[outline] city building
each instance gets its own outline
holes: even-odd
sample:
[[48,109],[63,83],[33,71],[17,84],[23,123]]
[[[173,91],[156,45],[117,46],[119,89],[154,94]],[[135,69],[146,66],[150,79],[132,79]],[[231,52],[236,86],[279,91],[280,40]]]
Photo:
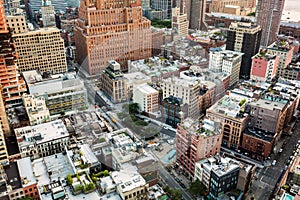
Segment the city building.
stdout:
[[[2,167],[7,165],[9,164],[9,160],[7,159],[9,159],[7,150],[6,146],[5,137],[5,133],[3,132],[1,126],[0,128],[0,175],[2,175],[1,170]],[[0,181],[1,183],[1,178]]]
[[276,75],[277,68],[279,63],[279,56],[275,55],[267,54],[269,53],[265,50],[261,50],[260,52],[253,57],[252,58],[252,62],[250,78],[258,81],[267,82],[271,82],[272,80]]
[[158,111],[158,108],[159,92],[155,89],[147,84],[143,84],[145,85],[140,85],[133,88],[133,102],[138,104],[141,112],[154,113]]
[[205,113],[207,109],[213,105],[215,103],[216,99],[216,94],[217,88],[216,84],[210,81],[202,81],[201,84],[199,99],[199,110],[201,113]]
[[[158,19],[164,20],[165,19],[171,19],[172,17],[173,0],[152,0],[150,1],[150,5],[151,11],[149,12],[155,11],[159,11],[163,13],[162,17]],[[143,0],[142,2],[144,2]]]
[[263,161],[267,159],[273,151],[275,140],[277,136],[274,132],[272,132],[262,129],[254,127],[249,127],[245,129],[243,133],[241,145],[241,149],[246,150],[251,158]]
[[299,63],[290,63],[288,67],[283,70],[282,77],[283,79],[292,80],[298,80],[299,82],[300,78],[300,68]]
[[[74,72],[74,74],[68,73],[70,74],[51,75],[44,77],[36,71],[35,70],[31,71],[23,72],[24,78],[28,87],[29,94],[35,95],[35,98],[43,97],[45,99],[46,105],[49,110],[51,116],[56,115],[62,115],[74,113],[81,110],[85,110],[88,105],[87,96],[87,92],[85,87],[83,81],[78,78]],[[44,89],[47,88],[47,91]]]
[[249,22],[236,22],[238,23],[233,22],[230,26],[227,34],[226,49],[229,50],[240,52],[244,53],[242,60],[241,68],[240,71],[240,75],[239,77],[244,79],[248,79],[250,78],[251,66],[252,60],[251,59],[254,55],[258,53],[260,45],[261,34],[261,30],[260,26],[255,25]]
[[3,4],[5,12],[6,13],[9,15],[14,15],[12,14],[18,13],[18,9],[20,8],[20,0],[3,0]]
[[6,109],[4,103],[2,93],[1,84],[0,86],[0,122],[1,130],[5,135],[9,135],[11,134],[10,129],[10,128],[7,115],[6,113]]
[[245,107],[246,102],[250,100],[244,96],[232,93],[226,95],[218,101],[206,111],[206,116],[211,120],[222,123],[222,134],[223,136],[222,141],[222,145],[227,148],[238,149],[241,141],[242,132],[246,127],[249,119],[249,115],[244,113]]
[[129,73],[124,74],[124,76],[127,80],[127,85],[128,97],[131,98],[132,98],[133,94],[133,88],[138,86],[141,85],[147,84],[152,82],[150,77],[139,71],[135,72]]
[[57,74],[67,72],[67,67],[65,49],[64,42],[60,35],[60,30],[56,28],[50,27],[27,32],[13,34],[13,39],[16,46],[16,50],[19,55],[18,59],[16,63],[20,72],[23,72],[31,70],[38,70],[42,73],[46,73]]
[[182,103],[188,105],[188,109],[187,113],[184,113],[189,117],[197,119],[200,115],[199,106],[198,100],[199,102],[200,86],[200,81],[192,81],[174,77],[173,77],[162,80],[160,87],[163,91],[163,99],[170,97],[170,96],[182,99]]
[[207,0],[188,0],[186,6],[186,13],[188,18],[189,24],[189,28],[192,29],[204,30],[207,28],[206,25],[205,20],[206,8],[206,4]]
[[102,90],[110,100],[114,103],[118,103],[123,102],[128,100],[127,84],[127,80],[124,76],[123,71],[122,73],[120,64],[113,60],[107,62],[107,67],[104,69],[102,75],[101,73]]
[[111,2],[105,2],[102,0],[97,0],[93,2],[86,0],[80,2],[79,11],[79,17],[74,31],[75,37],[77,56],[79,64],[87,71],[89,75],[96,75],[101,73],[109,60],[115,60],[121,64],[123,70],[127,70],[127,60],[137,60],[151,57],[152,47],[151,27],[151,22],[142,16],[142,12],[141,1],[137,0],[131,1],[130,2],[122,0]]
[[211,47],[209,57],[210,55],[209,64],[209,69],[216,72],[221,72],[230,74],[230,82],[229,86],[233,86],[235,84],[239,81],[239,78],[242,60],[243,53],[226,50],[223,51],[221,48],[212,48]]
[[56,120],[50,122],[33,126],[29,126],[21,128],[14,129],[16,135],[18,146],[22,157],[30,157],[31,159],[35,159],[52,155],[62,152],[69,144],[69,134],[65,126],[61,120]]
[[249,165],[250,164],[243,163],[232,158],[226,157],[222,157],[217,155],[198,161],[196,164],[194,180],[200,180],[204,184],[209,191],[210,195],[214,198],[219,198],[231,190],[235,189],[239,189],[244,192],[247,192],[251,178],[251,174],[253,171],[253,166]]
[[161,103],[162,104],[161,108],[161,112],[163,117],[163,121],[167,124],[172,126],[173,128],[177,128],[177,124],[181,122],[181,120],[187,118],[188,109],[188,105],[185,103],[184,105],[181,98],[178,98],[171,96],[168,97],[163,99]]
[[133,171],[122,170],[120,171],[114,171],[110,173],[110,175],[113,181],[116,185],[116,189],[118,194],[120,195],[122,200],[131,200],[140,199],[147,200],[148,198],[148,192],[149,186],[146,182],[144,178],[137,172]]
[[279,39],[267,47],[267,52],[272,55],[277,55],[279,58],[277,71],[276,76],[282,76],[284,73],[284,69],[288,67],[292,60],[294,51],[294,46],[291,40],[279,40]]
[[6,20],[6,18],[2,1],[0,1],[0,52],[2,52],[0,56],[0,83],[2,87],[2,96],[4,103],[4,107],[8,108],[20,105],[22,104],[21,95],[27,91],[26,86],[24,80],[20,76],[16,62],[18,57],[13,39],[11,36],[11,32],[8,27]]
[[46,105],[45,100],[43,96],[36,97],[33,95],[27,94],[23,94],[23,104],[26,110],[29,120],[31,126],[34,125],[45,123],[50,121],[50,114],[49,110]]
[[11,30],[13,35],[14,34],[23,33],[28,32],[26,21],[26,19],[24,15],[8,15],[6,18],[7,25]]
[[219,124],[207,119],[203,120],[202,125],[199,121],[188,118],[178,123],[176,134],[176,161],[187,173],[190,177],[194,177],[195,169],[196,162],[200,160],[211,156],[216,154],[220,152],[222,137],[221,131],[219,125]]
[[187,16],[187,14],[184,14],[180,13],[180,8],[172,8],[172,29],[173,29],[175,34],[174,36],[174,40],[180,39],[182,37],[186,37],[188,34],[189,22]]
[[264,29],[262,29],[261,42],[261,46],[266,47],[274,42],[277,36],[279,30],[281,18],[285,0],[271,0],[273,1],[267,0],[258,0],[256,10],[257,24]]
[[54,6],[54,10],[57,11],[65,11],[68,6],[67,2],[59,0],[31,0],[29,1],[25,1],[25,5],[28,17],[29,16],[34,17],[34,15],[35,13],[40,11],[42,6],[46,3],[46,4]]
[[280,25],[279,32],[280,35],[282,35],[294,37],[294,38],[299,40],[300,38],[300,23],[298,22],[291,22],[287,21],[289,22],[282,21]]
[[41,8],[41,13],[42,17],[43,27],[51,27],[56,26],[55,15],[54,7],[51,3],[51,1],[49,5],[48,1],[44,1],[46,2],[43,2],[43,6]]
[[265,94],[267,95],[263,98],[265,99],[260,99],[256,101],[254,101],[248,104],[250,107],[250,114],[249,127],[253,127],[261,129],[267,131],[275,133],[278,137],[283,129],[286,115],[288,102],[287,100],[271,94]]

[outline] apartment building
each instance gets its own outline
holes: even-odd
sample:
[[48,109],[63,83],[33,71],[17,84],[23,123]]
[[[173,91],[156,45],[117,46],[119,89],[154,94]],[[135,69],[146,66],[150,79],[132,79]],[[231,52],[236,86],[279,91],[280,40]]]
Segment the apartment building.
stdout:
[[[0,168],[9,164],[8,155],[7,149],[6,146],[5,138],[5,134],[0,126]],[[1,174],[1,169],[0,171],[0,176]],[[1,178],[0,181],[1,183]]]
[[201,160],[196,163],[195,176],[194,178],[199,180],[206,186],[209,191],[209,193],[213,198],[217,198],[223,195],[227,192],[233,189],[238,189],[238,182],[242,177],[240,179],[239,174],[243,169],[240,162],[234,159],[227,157],[216,156],[212,156],[212,157]]
[[176,134],[176,161],[187,173],[190,177],[194,176],[196,162],[209,156],[214,155],[220,152],[222,137],[220,124],[219,124],[207,119],[203,120],[202,125],[199,121],[188,118],[178,123]]
[[298,63],[291,63],[288,67],[284,69],[282,74],[282,78],[289,80],[296,80],[300,81],[300,67]]
[[250,100],[241,95],[231,93],[226,95],[218,101],[212,106],[208,110],[207,108],[206,116],[210,119],[214,121],[222,123],[222,132],[223,136],[222,141],[222,145],[227,148],[238,149],[241,141],[242,132],[246,127],[249,119],[249,115],[244,113],[245,103]]
[[189,22],[187,16],[187,14],[184,14],[180,13],[180,8],[172,8],[172,29],[174,30],[175,36],[174,34],[174,39],[177,40],[181,38],[182,37],[186,37],[188,34]]
[[272,96],[271,94],[267,94],[264,99],[260,99],[256,101],[254,101],[248,104],[251,108],[250,115],[249,126],[258,128],[275,133],[279,135],[282,130],[283,130],[286,114],[288,101],[277,96]]
[[14,16],[8,15],[6,18],[7,26],[11,29],[12,33],[12,34],[16,34],[28,32],[26,21],[26,19],[24,15],[12,15]]
[[207,109],[214,104],[216,100],[216,96],[217,88],[216,84],[210,81],[202,81],[201,84],[199,99],[199,108],[200,112],[204,113],[206,110]]
[[276,75],[277,70],[279,62],[279,56],[269,54],[266,50],[262,50],[252,58],[252,62],[250,78],[255,80],[264,82],[268,82],[270,83],[271,81]]
[[18,57],[16,51],[15,45],[11,36],[11,33],[6,22],[6,18],[2,1],[0,1],[0,52],[2,52],[0,56],[0,83],[2,87],[2,97],[6,108],[9,108],[21,105],[22,104],[21,95],[27,91],[26,86],[24,80],[20,76],[16,62]]
[[140,111],[150,113],[154,113],[158,111],[158,106],[159,106],[158,102],[159,98],[159,92],[155,89],[147,84],[143,84],[145,85],[140,85],[133,88],[133,101],[134,103],[138,103],[140,110]]
[[[46,105],[49,110],[51,116],[56,115],[61,115],[74,113],[81,110],[85,110],[88,106],[87,97],[87,92],[85,87],[83,81],[78,78],[75,73],[71,74],[50,75],[46,77],[44,77],[36,71],[34,70],[32,71],[22,72],[28,86],[29,95],[30,94],[34,95],[37,98],[42,97],[45,99]],[[44,89],[47,88],[47,91]]]
[[242,139],[241,148],[245,150],[250,153],[250,157],[258,160],[263,161],[267,159],[273,151],[275,140],[277,136],[278,135],[273,132],[272,132],[259,128],[253,127],[249,127],[244,130]]
[[23,94],[22,100],[23,98],[23,104],[27,113],[27,115],[29,119],[30,125],[35,125],[45,123],[50,121],[50,113],[48,108],[47,108],[45,100],[43,96],[40,96],[36,97],[33,95],[27,94]]
[[188,105],[188,112],[185,114],[188,116],[196,119],[200,116],[199,105],[200,83],[199,81],[195,81],[187,80],[175,77],[165,79],[161,81],[161,87],[163,91],[163,97],[164,99],[171,96],[173,97],[180,98],[182,99],[182,103]]
[[18,128],[14,130],[16,135],[18,146],[20,151],[21,157],[30,157],[31,159],[35,159],[51,155],[62,152],[65,147],[69,145],[69,134],[62,120],[56,120],[50,122],[33,126],[29,126]]
[[5,12],[5,13],[9,14],[13,14],[17,13],[17,11],[20,7],[20,0],[3,0],[3,4]]
[[1,132],[2,130],[5,135],[10,135],[11,131],[10,133],[10,128],[6,112],[6,110],[2,95],[2,88],[0,84],[0,120]]
[[124,76],[123,72],[121,70],[121,65],[112,59],[111,61],[108,61],[107,66],[101,75],[102,89],[102,90],[113,103],[118,103],[123,102],[128,100],[127,84],[127,80]]
[[220,48],[212,48],[211,47],[209,57],[210,55],[209,64],[209,69],[210,69],[215,72],[221,72],[230,74],[230,81],[229,86],[233,86],[235,84],[239,81],[240,70],[241,66],[243,53],[227,50],[224,51]]
[[226,44],[226,49],[229,50],[245,53],[243,54],[240,72],[240,76],[238,77],[245,79],[249,79],[250,75],[252,60],[251,58],[256,54],[258,53],[260,45],[261,33],[261,27],[256,25],[249,22],[232,22],[229,28],[228,33]]
[[54,27],[56,26],[55,15],[54,7],[53,5],[49,5],[45,4],[47,5],[44,4],[41,8],[41,13],[42,17],[43,27]]
[[18,59],[16,63],[18,65],[18,69],[22,72],[33,70],[38,70],[42,73],[47,73],[56,74],[63,73],[67,72],[67,67],[65,50],[63,38],[62,40],[59,29],[51,27],[52,28],[44,28],[22,33],[17,33],[12,36],[16,46],[16,50],[19,55]]
[[256,12],[257,24],[264,28],[262,30],[261,46],[266,47],[274,42],[277,36],[279,30],[281,18],[284,6],[284,4],[285,0],[271,0],[273,1],[267,0],[261,0],[257,1],[257,8]]
[[127,70],[127,64],[128,60],[137,60],[151,57],[152,48],[151,33],[151,22],[142,16],[142,4],[140,0],[126,1],[122,0],[110,1],[97,0],[93,2],[89,0],[80,1],[79,12],[79,18],[76,25],[74,33],[79,64],[87,71],[89,75],[96,75],[102,73],[106,65],[109,60],[116,60],[122,66],[122,70]]
[[281,40],[283,41],[278,40],[276,41],[267,47],[267,50],[269,54],[273,55],[277,55],[279,58],[277,71],[276,76],[282,76],[284,73],[284,69],[286,69],[291,62],[292,60],[294,49],[294,45],[288,40]]
[[113,181],[116,185],[116,190],[117,192],[120,196],[122,200],[148,200],[148,192],[149,186],[146,182],[145,180],[138,172],[134,171],[130,172],[123,170],[119,171],[112,171],[110,175]]

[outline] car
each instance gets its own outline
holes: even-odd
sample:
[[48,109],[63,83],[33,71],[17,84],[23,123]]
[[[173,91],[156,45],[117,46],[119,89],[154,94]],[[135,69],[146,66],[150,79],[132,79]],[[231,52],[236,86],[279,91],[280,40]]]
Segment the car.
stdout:
[[283,150],[283,148],[280,148],[278,152],[281,153]]
[[278,161],[274,160],[273,159],[272,166],[275,166],[277,162]]
[[180,179],[176,177],[175,176],[175,180],[178,182],[180,182]]

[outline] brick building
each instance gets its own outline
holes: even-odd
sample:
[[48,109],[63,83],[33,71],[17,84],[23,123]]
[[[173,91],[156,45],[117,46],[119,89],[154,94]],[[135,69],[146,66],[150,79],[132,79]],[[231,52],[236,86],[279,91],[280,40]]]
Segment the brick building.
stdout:
[[77,53],[78,57],[78,61],[87,72],[91,75],[101,74],[106,65],[108,60],[115,60],[121,64],[123,70],[127,70],[127,60],[135,60],[152,57],[151,56],[152,47],[150,21],[142,16],[141,0],[127,1],[122,0],[112,1],[97,0],[97,1],[86,0],[80,2],[79,11],[79,16],[74,33]]

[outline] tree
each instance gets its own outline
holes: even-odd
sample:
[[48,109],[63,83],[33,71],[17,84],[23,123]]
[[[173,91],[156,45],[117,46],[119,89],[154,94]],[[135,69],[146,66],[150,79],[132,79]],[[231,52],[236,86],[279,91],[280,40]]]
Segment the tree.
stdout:
[[66,176],[66,180],[68,185],[72,185],[73,181],[71,174],[69,174]]
[[196,181],[192,182],[188,190],[192,195],[196,195],[197,196],[199,195],[204,196],[206,195],[206,191],[207,189],[204,184],[197,179]]
[[25,196],[27,197],[23,197],[19,200],[33,200],[33,198],[29,196]]
[[167,186],[166,191],[169,195],[170,197],[170,199],[175,200],[181,200],[182,198],[182,191],[179,189],[173,189],[169,187],[168,188]]
[[136,103],[131,103],[133,104],[129,104],[129,113],[132,114],[138,114],[140,109],[139,110],[139,105]]

